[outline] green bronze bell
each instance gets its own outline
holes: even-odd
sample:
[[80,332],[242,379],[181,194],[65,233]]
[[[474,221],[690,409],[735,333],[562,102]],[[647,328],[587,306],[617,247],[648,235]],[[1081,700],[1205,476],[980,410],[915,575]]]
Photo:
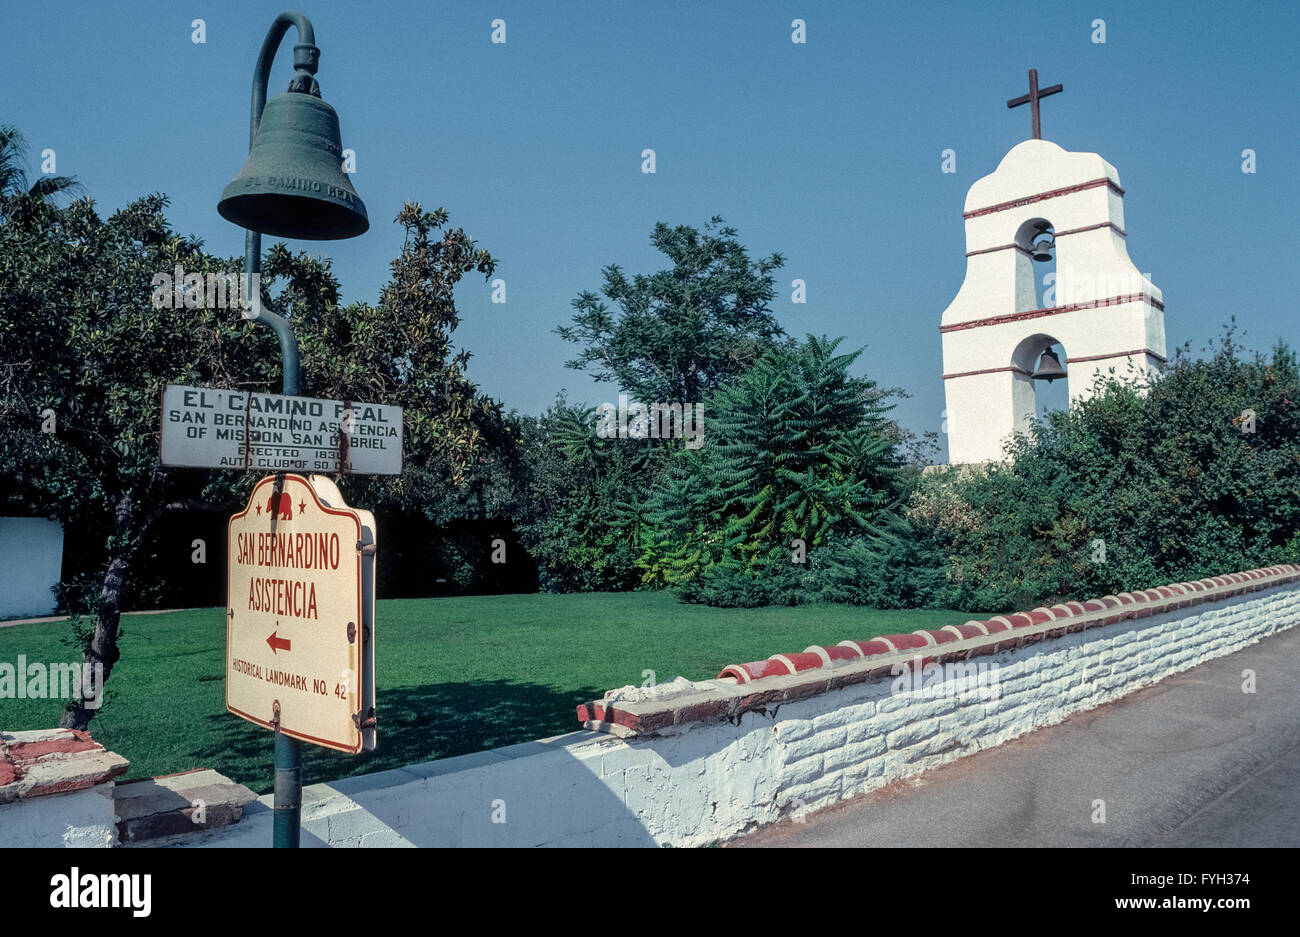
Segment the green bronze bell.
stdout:
[[291,90],[270,100],[264,108],[246,163],[236,178],[225,187],[217,209],[222,217],[244,228],[272,236],[313,240],[336,240],[363,234],[369,226],[366,209],[342,168],[342,152],[339,122],[335,109],[311,93]]

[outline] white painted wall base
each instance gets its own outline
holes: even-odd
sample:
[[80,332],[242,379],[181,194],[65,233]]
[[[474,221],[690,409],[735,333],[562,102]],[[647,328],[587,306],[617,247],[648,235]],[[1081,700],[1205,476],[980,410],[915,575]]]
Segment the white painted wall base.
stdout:
[[0,806],[0,848],[42,848],[59,847],[82,848],[104,848],[118,845],[112,783],[104,783],[88,789],[21,800]]

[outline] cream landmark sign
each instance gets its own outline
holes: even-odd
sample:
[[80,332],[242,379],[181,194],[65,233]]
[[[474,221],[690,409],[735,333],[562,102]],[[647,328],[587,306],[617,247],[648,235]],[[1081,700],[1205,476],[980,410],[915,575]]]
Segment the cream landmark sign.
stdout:
[[350,753],[374,748],[374,580],[375,524],[370,512],[347,507],[335,485],[326,477],[285,474],[262,478],[254,488],[246,508],[229,520],[227,620],[226,704],[231,713],[299,740]]
[[160,462],[165,466],[244,470],[382,474],[401,474],[403,438],[403,410],[394,406],[175,385],[168,385],[163,393]]

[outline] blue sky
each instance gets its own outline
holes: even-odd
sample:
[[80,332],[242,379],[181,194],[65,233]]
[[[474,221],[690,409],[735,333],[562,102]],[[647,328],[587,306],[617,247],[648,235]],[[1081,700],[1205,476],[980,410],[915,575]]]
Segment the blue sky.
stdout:
[[[1066,91],[1043,102],[1043,136],[1070,150],[1097,151],[1118,169],[1124,187],[1129,254],[1164,292],[1170,348],[1190,338],[1199,347],[1234,313],[1256,348],[1282,337],[1300,346],[1295,284],[1300,249],[1296,43],[1300,14],[1297,3],[923,3],[812,2],[370,3],[312,0],[304,9],[315,25],[323,98],[341,114],[344,144],[358,153],[354,184],[370,210],[371,232],[351,241],[290,243],[332,258],[346,300],[375,301],[402,239],[392,220],[405,199],[447,208],[453,221],[499,258],[509,302],[493,305],[486,282],[465,280],[456,295],[463,322],[454,339],[473,353],[469,374],[484,390],[521,412],[540,412],[563,386],[572,400],[616,400],[618,390],[563,367],[573,348],[553,334],[579,291],[599,288],[604,263],[649,273],[663,265],[647,239],[655,221],[700,226],[715,214],[725,217],[754,255],[785,254],[774,313],[790,333],[826,333],[865,349],[857,370],[912,394],[894,413],[914,431],[938,430],[943,406],[938,320],[965,274],[962,208],[966,190],[1030,132],[1028,108],[1007,111],[1005,99],[1024,93],[1029,66]],[[6,4],[0,41],[0,120],[23,129],[33,152],[55,148],[58,172],[77,175],[105,214],[152,190],[169,195],[171,224],[221,255],[242,253],[242,232],[216,215],[215,202],[246,156],[249,86],[256,52],[279,4],[208,2]],[[281,93],[291,74],[290,32],[272,71],[271,94]],[[790,280],[807,281],[807,304],[790,303]],[[957,174],[939,172],[944,148],[957,151]],[[507,21],[506,44],[489,42],[494,18]],[[789,41],[794,18],[806,20],[807,44]],[[641,173],[641,151],[656,149],[657,173]],[[1257,152],[1258,172],[1242,174],[1240,153]],[[206,22],[206,44],[191,42],[191,20]],[[1096,18],[1106,20],[1106,44],[1090,41]]]

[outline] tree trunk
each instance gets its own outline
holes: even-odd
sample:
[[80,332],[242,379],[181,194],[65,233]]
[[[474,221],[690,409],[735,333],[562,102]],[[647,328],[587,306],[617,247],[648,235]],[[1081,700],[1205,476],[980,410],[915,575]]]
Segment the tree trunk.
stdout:
[[114,665],[120,656],[117,645],[123,596],[130,576],[138,536],[131,536],[131,495],[124,495],[115,507],[116,537],[102,585],[96,625],[90,644],[83,654],[84,672],[96,676],[97,698],[88,698],[84,686],[81,696],[63,713],[59,727],[85,730],[103,702],[104,690]]

